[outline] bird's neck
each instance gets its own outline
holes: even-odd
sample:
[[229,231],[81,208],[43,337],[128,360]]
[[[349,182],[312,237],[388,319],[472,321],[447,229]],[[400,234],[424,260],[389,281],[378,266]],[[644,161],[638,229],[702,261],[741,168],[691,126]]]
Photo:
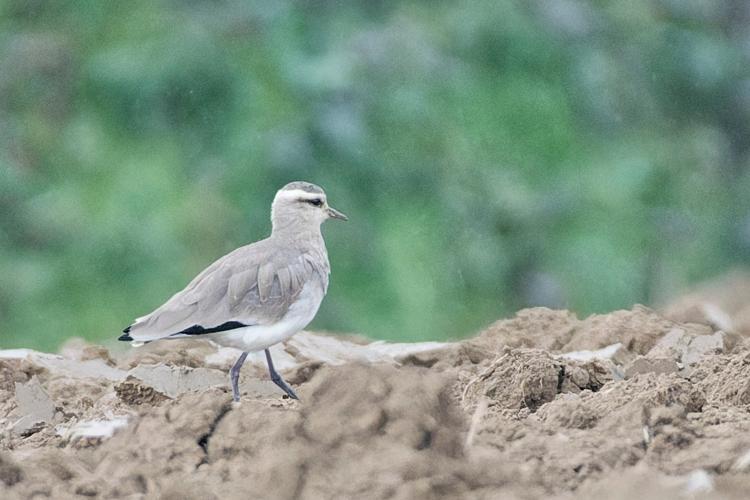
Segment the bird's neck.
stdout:
[[300,224],[292,222],[284,224],[274,221],[271,237],[283,240],[286,244],[290,244],[300,248],[325,248],[325,246],[320,227],[320,225]]

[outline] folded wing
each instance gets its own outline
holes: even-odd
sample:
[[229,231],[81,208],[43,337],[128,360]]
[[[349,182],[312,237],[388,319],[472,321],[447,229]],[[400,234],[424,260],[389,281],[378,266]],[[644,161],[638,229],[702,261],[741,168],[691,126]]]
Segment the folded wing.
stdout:
[[216,261],[197,276],[184,289],[173,296],[164,304],[150,314],[138,319],[125,330],[125,334],[120,339],[146,342],[166,337],[181,337],[220,332],[246,326],[270,324],[280,320],[299,296],[304,285],[312,280],[320,284],[325,292],[328,281],[327,259],[316,259],[315,256],[291,249],[280,251],[274,249],[267,239],[236,250]]

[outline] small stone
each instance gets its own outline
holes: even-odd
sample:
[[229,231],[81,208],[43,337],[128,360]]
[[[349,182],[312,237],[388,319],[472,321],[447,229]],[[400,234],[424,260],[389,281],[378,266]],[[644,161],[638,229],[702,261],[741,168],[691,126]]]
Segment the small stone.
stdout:
[[690,343],[691,337],[683,328],[674,328],[662,337],[657,343],[646,355],[653,358],[666,357],[672,357],[678,361],[685,351]]
[[705,354],[715,354],[723,352],[725,344],[724,340],[725,332],[719,331],[711,335],[703,335],[693,338],[687,349],[683,354],[681,360],[684,365],[691,365],[697,363]]
[[56,410],[55,405],[35,376],[28,383],[15,383],[15,396],[17,407],[14,412],[18,419],[12,426],[13,432],[24,437],[28,436],[40,431],[46,423],[51,421],[54,418]]
[[721,353],[727,351],[727,334],[721,330],[711,334],[697,334],[690,333],[680,328],[675,328],[669,332],[650,350],[646,356],[653,359],[666,358],[672,358],[686,369],[697,363],[704,355]]
[[568,372],[570,379],[574,384],[580,388],[585,388],[589,385],[590,379],[589,375],[587,371],[579,367],[571,367]]
[[675,373],[679,370],[677,363],[674,359],[667,357],[657,357],[639,356],[625,368],[625,378],[628,379],[637,374],[652,373],[662,374]]

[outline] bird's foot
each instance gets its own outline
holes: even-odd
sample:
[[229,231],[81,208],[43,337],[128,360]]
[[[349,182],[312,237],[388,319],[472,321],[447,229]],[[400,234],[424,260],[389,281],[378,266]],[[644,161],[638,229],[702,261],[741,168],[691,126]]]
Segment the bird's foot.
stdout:
[[277,374],[274,378],[272,375],[271,379],[275,384],[283,390],[288,397],[295,400],[299,400],[299,398],[291,387]]

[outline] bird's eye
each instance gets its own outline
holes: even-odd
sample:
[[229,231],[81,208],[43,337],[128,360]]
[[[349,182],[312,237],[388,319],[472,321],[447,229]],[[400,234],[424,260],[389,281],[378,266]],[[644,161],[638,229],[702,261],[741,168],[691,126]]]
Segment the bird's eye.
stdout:
[[318,207],[322,206],[323,203],[321,199],[317,198],[315,199],[311,199],[307,200],[307,202],[314,206]]

